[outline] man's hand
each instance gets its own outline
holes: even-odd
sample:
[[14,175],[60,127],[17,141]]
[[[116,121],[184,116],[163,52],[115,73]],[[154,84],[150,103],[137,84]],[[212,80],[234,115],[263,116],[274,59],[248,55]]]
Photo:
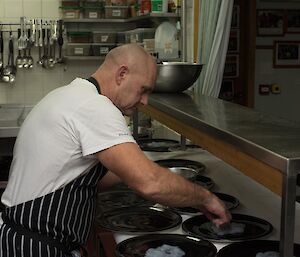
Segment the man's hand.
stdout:
[[216,196],[212,193],[203,201],[203,202],[200,208],[204,215],[210,220],[218,227],[228,223],[231,221],[231,215],[229,211],[226,208],[223,202]]

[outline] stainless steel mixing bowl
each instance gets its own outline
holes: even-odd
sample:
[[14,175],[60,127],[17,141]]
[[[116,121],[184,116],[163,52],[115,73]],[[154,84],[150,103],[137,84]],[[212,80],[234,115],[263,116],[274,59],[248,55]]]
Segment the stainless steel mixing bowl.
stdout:
[[200,74],[202,69],[202,64],[183,62],[163,62],[162,64],[158,64],[158,73],[157,78],[156,85],[153,92],[168,93],[176,93],[181,92],[189,88],[196,81]]

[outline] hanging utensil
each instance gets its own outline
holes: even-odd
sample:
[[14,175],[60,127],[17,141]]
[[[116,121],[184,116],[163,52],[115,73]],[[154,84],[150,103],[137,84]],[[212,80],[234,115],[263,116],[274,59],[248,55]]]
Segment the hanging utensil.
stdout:
[[64,62],[62,54],[62,47],[64,42],[63,37],[63,22],[64,21],[60,20],[58,22],[58,37],[57,41],[59,46],[59,56],[57,60],[57,63],[62,63]]
[[44,68],[48,68],[49,64],[48,66],[48,33],[47,22],[45,25],[44,34],[43,47],[44,53],[42,59],[42,67]]
[[3,33],[4,32],[0,31],[0,75],[2,75],[4,63],[3,54],[4,44],[3,37]]
[[8,64],[6,66],[3,71],[2,81],[9,83],[13,83],[15,80],[16,71],[16,67],[14,64],[14,49],[13,40],[12,31],[10,31],[9,46]]
[[15,81],[17,70],[17,69],[14,62],[14,46],[12,33],[10,39],[9,43],[9,47],[11,54],[11,70],[12,70],[10,75],[10,79],[9,81],[10,83],[14,83]]
[[26,34],[25,33],[26,20],[25,17],[20,17],[20,23],[21,31],[21,35],[18,40],[18,47],[19,49],[23,49],[26,48],[28,39]]
[[55,55],[56,50],[57,34],[57,21],[53,20],[51,20],[50,23],[50,54],[49,52],[50,58],[49,63],[52,68],[54,66],[56,62]]
[[17,68],[23,68],[23,58],[21,54],[21,52],[22,48],[20,48],[21,46],[20,40],[21,36],[21,29],[18,29],[18,38],[17,42],[18,46],[18,54],[16,58],[16,64]]
[[39,27],[40,25],[38,20],[37,19],[33,21],[35,21],[36,34],[35,32],[35,46],[38,47],[39,47]]
[[43,64],[42,55],[43,39],[43,33],[42,20],[40,20],[39,24],[38,28],[39,26],[38,36],[39,34],[38,43],[39,57],[38,64],[42,65]]
[[[31,55],[31,49],[33,45],[34,47],[34,41],[30,40],[29,39],[27,47],[28,51],[28,55],[26,55],[27,59],[26,68],[31,68],[33,67],[33,63],[34,61],[32,56]],[[32,38],[32,34],[30,33],[34,32],[32,30],[28,30],[28,37],[31,38]]]
[[22,59],[23,63],[23,67],[25,68],[28,68],[28,60],[26,48],[24,49],[23,50],[23,61]]
[[49,39],[47,40],[48,46],[47,44],[48,51],[47,49],[48,57],[48,68],[53,68],[54,66],[54,61],[52,57],[52,52],[53,40],[52,35],[53,37],[53,25],[51,20],[50,22],[50,26],[48,36]]
[[28,68],[33,68],[34,64],[34,61],[32,56],[31,55],[31,47],[29,47],[28,52],[28,57],[27,55],[28,59]]
[[31,19],[33,20],[30,20],[30,29],[27,31],[29,32],[28,35],[30,45],[33,46],[36,40],[36,28],[35,19]]

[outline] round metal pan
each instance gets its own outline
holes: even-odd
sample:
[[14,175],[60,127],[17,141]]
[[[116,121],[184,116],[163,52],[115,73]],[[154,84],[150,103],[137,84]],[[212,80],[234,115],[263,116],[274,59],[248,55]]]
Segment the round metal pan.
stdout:
[[174,246],[178,247],[185,253],[184,257],[214,257],[217,251],[216,247],[210,242],[205,240],[189,236],[184,235],[172,234],[149,234],[147,235],[139,236],[128,239],[123,241],[116,246],[116,257],[144,257],[149,248],[156,248],[161,246],[165,244],[170,246]]
[[[221,200],[222,200],[228,210],[231,210],[236,208],[239,204],[239,200],[233,196],[227,194],[216,192],[214,192],[215,195]],[[186,215],[193,214],[197,214],[201,213],[200,210],[192,207],[180,207],[176,208],[171,208],[173,209],[179,213],[182,214],[188,214]]]
[[142,151],[161,152],[168,152],[170,151],[169,148],[174,147],[179,145],[179,141],[167,139],[162,139],[156,138],[158,139],[139,139],[137,142],[140,147]]
[[[255,257],[259,253],[263,253],[271,251],[280,253],[279,252],[279,241],[263,240],[251,240],[253,241],[237,242],[233,243],[224,247],[217,253],[216,257]],[[300,257],[300,245],[298,244],[294,244],[294,256],[296,257]]]
[[161,166],[169,168],[183,167],[193,169],[191,170],[195,170],[196,174],[198,175],[204,171],[205,171],[206,168],[205,165],[200,162],[190,160],[182,159],[162,159],[164,160],[160,160],[154,161]]
[[169,167],[169,170],[176,174],[181,176],[189,180],[195,180],[197,178],[197,174],[198,175],[196,170],[188,167]]
[[177,226],[181,224],[182,220],[181,216],[177,213],[173,211],[167,209],[163,209],[154,207],[132,207],[130,208],[126,207],[112,210],[104,212],[102,215],[97,216],[96,221],[100,226],[109,230],[117,232],[130,233],[146,233],[160,231],[169,229]]
[[262,219],[255,217],[242,214],[232,214],[232,219],[231,223],[245,224],[245,227],[243,233],[236,234],[232,234],[218,235],[212,228],[212,223],[204,215],[200,215],[192,217],[183,222],[182,227],[184,231],[194,236],[196,236],[213,241],[220,242],[225,242],[223,243],[258,239],[265,236],[271,233],[274,227],[268,222]]

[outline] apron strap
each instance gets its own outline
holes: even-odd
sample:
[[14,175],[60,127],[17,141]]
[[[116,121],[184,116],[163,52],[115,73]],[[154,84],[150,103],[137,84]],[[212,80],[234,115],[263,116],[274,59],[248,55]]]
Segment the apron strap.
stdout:
[[99,94],[101,94],[100,86],[96,79],[93,77],[89,77],[87,80],[93,84],[96,88]]

